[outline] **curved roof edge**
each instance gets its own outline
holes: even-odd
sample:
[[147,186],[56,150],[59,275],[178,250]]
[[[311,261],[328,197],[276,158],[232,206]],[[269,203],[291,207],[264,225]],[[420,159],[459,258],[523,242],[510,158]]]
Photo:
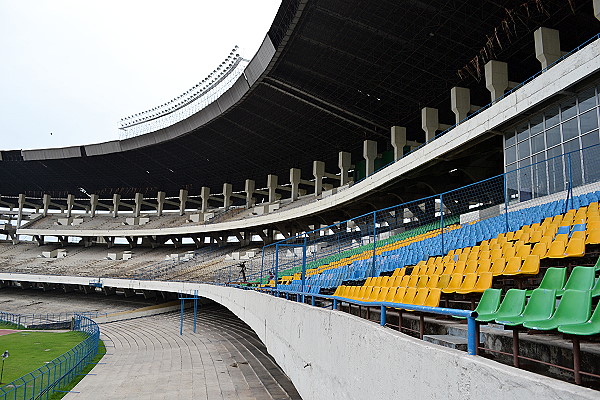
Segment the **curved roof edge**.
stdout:
[[232,107],[244,98],[267,69],[276,52],[275,48],[269,36],[266,35],[259,49],[244,71],[231,88],[226,91],[213,102],[198,112],[185,119],[165,128],[145,134],[122,140],[117,140],[86,145],[55,148],[20,150],[24,161],[29,161],[94,156],[132,150],[165,142],[187,134],[194,130],[199,128],[225,113]]

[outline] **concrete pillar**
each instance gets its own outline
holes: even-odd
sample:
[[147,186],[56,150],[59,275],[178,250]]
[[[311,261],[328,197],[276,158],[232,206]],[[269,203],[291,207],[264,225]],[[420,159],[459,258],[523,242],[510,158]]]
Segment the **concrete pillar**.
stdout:
[[157,212],[158,216],[162,216],[164,208],[164,205],[166,197],[166,193],[162,191],[159,191],[157,194]]
[[297,168],[291,168],[290,171],[291,194],[291,200],[294,201],[298,199],[299,195],[299,186],[301,178],[301,170]]
[[560,48],[560,39],[558,30],[543,27],[539,27],[534,33],[535,49],[536,58],[540,61],[543,70],[560,58],[562,55]]
[[600,20],[600,0],[593,0],[593,4],[594,14],[597,19]]
[[134,217],[139,217],[141,213],[141,211],[143,200],[143,194],[141,193],[136,193],[135,196],[135,200]]
[[72,194],[68,194],[67,199],[67,218],[70,218],[72,214],[73,205],[74,205],[75,196]]
[[188,190],[184,189],[180,189],[179,196],[180,207],[179,208],[179,213],[180,215],[184,215],[187,201],[188,195]]
[[391,126],[391,143],[394,149],[394,160],[397,161],[402,158],[404,148],[407,144],[406,131],[406,127],[395,126]]
[[314,194],[319,196],[322,192],[323,188],[323,178],[325,174],[325,163],[321,161],[313,161],[313,175],[315,179],[315,190]]
[[223,195],[224,197],[223,202],[223,206],[225,210],[229,209],[231,202],[232,188],[232,184],[228,183],[224,183],[223,186]]
[[509,84],[508,77],[508,68],[507,63],[494,60],[492,60],[484,65],[486,88],[491,92],[491,102],[495,101],[498,97],[502,96],[507,89]]
[[23,215],[23,210],[25,203],[26,199],[24,194],[19,194],[18,199],[18,210],[17,227],[18,229],[21,225],[21,223]]
[[246,208],[249,209],[254,206],[254,201],[253,197],[255,190],[255,181],[250,179],[246,179],[245,183],[246,201]]
[[115,219],[118,215],[120,202],[121,196],[118,194],[114,194],[113,197],[113,216]]
[[369,176],[373,174],[375,170],[375,160],[377,156],[377,142],[372,140],[365,140],[363,143],[363,156],[366,162],[365,176]]
[[350,180],[349,173],[351,166],[351,153],[340,151],[338,157],[338,166],[340,170],[340,186],[348,184]]
[[202,187],[201,190],[200,197],[201,195],[201,212],[204,213],[208,211],[209,207],[210,188],[206,187]]
[[49,206],[51,202],[51,198],[49,194],[44,194],[43,197],[43,215],[44,217],[47,216]]
[[91,194],[90,197],[90,213],[91,217],[94,217],[95,215],[98,203],[98,195],[94,194]]
[[276,201],[276,189],[278,185],[278,177],[279,176],[270,174],[267,178],[267,184],[269,196],[269,200],[268,198],[269,203],[272,203]]
[[422,124],[422,128],[425,132],[425,141],[428,142],[435,138],[436,132],[439,128],[440,124],[439,125],[438,109],[429,107],[425,107],[421,110]]
[[469,112],[471,108],[470,91],[468,88],[458,87],[453,87],[451,90],[451,108],[455,115],[455,120],[456,124],[463,120],[467,117]]

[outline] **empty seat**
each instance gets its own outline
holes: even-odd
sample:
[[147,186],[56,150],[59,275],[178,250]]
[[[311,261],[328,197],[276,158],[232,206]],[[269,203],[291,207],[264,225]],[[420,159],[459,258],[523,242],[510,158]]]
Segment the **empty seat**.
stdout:
[[491,271],[494,276],[497,276],[502,274],[506,266],[506,260],[503,258],[499,258],[495,260],[494,260],[492,264]]
[[478,265],[477,269],[477,273],[490,272],[491,272],[491,265],[492,267],[491,260],[489,259],[480,259]]
[[525,290],[513,289],[509,289],[507,292],[498,309],[494,312],[486,314],[479,314],[476,320],[482,322],[487,322],[498,319],[517,317],[522,313],[525,307],[526,298],[526,294]]
[[536,330],[552,330],[561,325],[574,324],[579,324],[585,322],[590,318],[591,310],[591,292],[578,290],[566,290],[563,295],[562,299],[553,315],[549,319],[541,320],[530,320],[523,323],[523,327]]
[[556,301],[556,290],[540,289],[539,288],[534,290],[522,314],[515,316],[506,316],[494,319],[497,323],[509,326],[514,326],[521,325],[524,321],[542,320],[549,319],[552,315],[554,313]]
[[474,286],[469,288],[465,288],[461,287],[462,288],[456,292],[460,294],[475,293],[479,293],[483,292],[488,289],[491,288],[492,284],[493,274],[490,272],[486,272],[478,275],[474,274],[478,276]]
[[567,290],[579,290],[588,291],[592,289],[595,283],[595,267],[590,267],[576,266],[572,271],[563,289],[557,291],[557,295],[561,295]]
[[546,257],[549,258],[565,258],[565,254],[566,242],[562,240],[556,240],[551,243],[547,253],[546,252]]
[[506,265],[504,270],[502,271],[502,275],[515,275],[519,273],[518,271],[521,269],[522,261],[523,260],[519,257],[511,257],[508,261]]
[[585,254],[585,244],[583,239],[579,238],[572,238],[568,242],[567,246],[565,250],[565,257],[583,257]]
[[452,274],[449,282],[446,288],[442,289],[443,294],[444,293],[452,293],[460,289],[462,282],[463,278],[463,274]]
[[585,336],[600,334],[600,305],[597,305],[594,312],[589,320],[585,322],[572,324],[563,324],[558,327],[558,331],[566,334],[577,335],[587,335]]
[[436,288],[442,289],[442,290],[446,288],[448,285],[451,279],[451,275],[446,275],[448,274],[444,275],[441,275],[438,280],[438,282],[436,286]]

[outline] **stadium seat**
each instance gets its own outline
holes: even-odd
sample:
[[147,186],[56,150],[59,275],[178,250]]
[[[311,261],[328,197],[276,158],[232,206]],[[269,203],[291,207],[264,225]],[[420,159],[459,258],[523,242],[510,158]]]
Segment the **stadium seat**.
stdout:
[[495,259],[492,263],[491,272],[493,276],[497,276],[502,275],[503,272],[506,266],[506,260],[503,258],[497,258],[499,259]]
[[455,274],[452,274],[449,282],[446,288],[442,289],[443,294],[444,293],[453,293],[458,290],[460,289],[463,279],[463,275],[459,273]]
[[557,291],[557,295],[560,296],[567,290],[578,290],[587,291],[591,290],[595,283],[595,267],[590,267],[576,266],[572,271],[565,285],[562,289]]
[[393,300],[394,303],[402,303],[403,301],[403,299],[406,293],[406,287],[399,287],[396,292],[395,296]]
[[566,242],[562,240],[556,240],[551,243],[547,253],[546,252],[546,257],[549,258],[565,258],[565,254]]
[[481,274],[477,275],[477,280],[475,284],[472,288],[467,289],[460,287],[462,288],[456,292],[460,294],[475,293],[481,293],[490,288],[491,288],[493,275],[491,272],[486,272]]
[[496,318],[495,322],[508,326],[514,326],[521,325],[524,321],[544,320],[549,319],[552,315],[554,313],[556,301],[556,290],[540,289],[539,288],[534,290],[522,314],[510,317],[506,316],[502,318]]
[[568,242],[567,246],[565,250],[565,257],[583,257],[585,254],[585,244],[583,239],[577,238],[571,238]]
[[555,312],[549,319],[539,320],[528,320],[523,323],[523,326],[529,329],[540,330],[555,330],[559,325],[578,324],[585,322],[590,318],[591,310],[591,292],[578,290],[566,290],[563,295],[561,300]]
[[479,314],[476,320],[480,322],[487,322],[499,319],[517,317],[523,312],[526,300],[526,294],[525,290],[513,289],[509,289],[506,294],[499,307],[495,312],[484,314]]
[[439,305],[441,294],[441,289],[437,288],[431,288],[427,297],[424,304],[422,305],[429,307],[438,307]]
[[569,324],[560,325],[557,331],[567,334],[582,336],[587,336],[600,334],[600,306],[597,305],[590,319],[583,323]]

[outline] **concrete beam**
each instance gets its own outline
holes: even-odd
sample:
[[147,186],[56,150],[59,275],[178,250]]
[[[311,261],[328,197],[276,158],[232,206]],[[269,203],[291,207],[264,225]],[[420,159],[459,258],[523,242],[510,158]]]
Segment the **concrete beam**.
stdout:
[[542,69],[546,69],[550,65],[560,58],[562,55],[560,48],[560,36],[558,30],[542,27],[541,27],[534,31],[535,50],[536,58],[540,61]]
[[375,160],[377,157],[377,142],[372,140],[365,140],[363,143],[363,156],[366,162],[365,172],[365,176],[371,176],[375,171]]
[[342,186],[348,184],[350,180],[349,171],[352,166],[351,161],[351,153],[341,151],[338,155],[338,166],[340,170],[340,185]]

